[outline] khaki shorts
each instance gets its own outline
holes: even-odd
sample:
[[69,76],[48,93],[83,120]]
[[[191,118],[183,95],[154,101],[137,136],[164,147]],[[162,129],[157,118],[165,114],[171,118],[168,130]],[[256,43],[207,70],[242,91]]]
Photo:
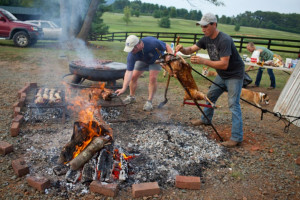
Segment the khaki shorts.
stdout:
[[144,62],[140,61],[136,61],[134,68],[134,70],[141,71],[152,71],[152,70],[156,71],[160,71],[162,67],[158,64],[148,64]]

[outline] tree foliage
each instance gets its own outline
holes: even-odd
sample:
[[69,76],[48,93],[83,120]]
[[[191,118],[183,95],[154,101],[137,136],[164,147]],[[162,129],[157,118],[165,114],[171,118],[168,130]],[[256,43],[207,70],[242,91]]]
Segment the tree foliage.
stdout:
[[170,28],[170,24],[171,25],[169,17],[162,17],[158,22],[159,26],[163,28]]
[[223,15],[222,16],[219,21],[219,23],[227,24],[231,24],[233,25],[238,23],[240,26],[244,26],[270,29],[279,30],[297,33],[300,33],[300,14],[293,13],[291,14],[281,14],[277,12],[269,12],[259,11],[253,12],[247,11],[244,13],[240,14],[235,17],[227,17]]
[[130,19],[131,15],[131,12],[129,7],[127,5],[124,9],[124,15],[122,19],[123,19],[123,20],[126,24],[126,25],[130,24],[128,23],[132,21]]
[[112,5],[112,12],[123,13],[124,8],[127,6],[131,8],[131,11],[134,16],[134,11],[138,10],[144,15],[152,16],[155,18],[166,17],[187,19],[200,20],[202,16],[202,12],[199,10],[193,10],[189,11],[186,9],[180,8],[182,9],[177,9],[174,7],[168,7],[156,4],[144,3],[143,3],[139,0],[132,1],[126,0],[116,0]]
[[240,29],[240,26],[237,22],[237,24],[235,24],[235,27],[234,29],[237,33]]

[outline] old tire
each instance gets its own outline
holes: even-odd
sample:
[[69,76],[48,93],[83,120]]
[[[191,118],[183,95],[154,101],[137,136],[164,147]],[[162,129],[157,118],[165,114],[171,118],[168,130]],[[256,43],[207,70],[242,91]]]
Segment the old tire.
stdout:
[[19,47],[27,47],[30,43],[30,39],[29,35],[25,32],[24,31],[20,31],[16,33],[15,33],[13,37],[14,44]]
[[72,79],[71,82],[71,83],[78,84],[81,82],[82,78],[82,77],[79,76],[74,74]]

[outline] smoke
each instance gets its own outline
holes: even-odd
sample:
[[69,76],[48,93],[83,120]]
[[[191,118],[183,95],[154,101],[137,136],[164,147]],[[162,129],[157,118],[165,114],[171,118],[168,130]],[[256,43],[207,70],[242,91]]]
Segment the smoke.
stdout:
[[61,1],[60,7],[61,19],[62,33],[60,39],[62,49],[68,48],[74,49],[76,53],[78,59],[82,61],[85,64],[83,65],[92,67],[96,65],[94,62],[94,56],[92,52],[86,45],[85,41],[84,41],[75,37],[79,33],[89,7],[89,1],[75,0],[69,0],[67,1]]

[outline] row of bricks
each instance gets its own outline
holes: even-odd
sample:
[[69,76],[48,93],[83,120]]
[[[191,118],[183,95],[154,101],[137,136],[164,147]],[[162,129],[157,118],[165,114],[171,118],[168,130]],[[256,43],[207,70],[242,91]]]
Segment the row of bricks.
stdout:
[[[160,193],[160,189],[157,182],[149,182],[151,183],[132,184],[132,194],[134,198],[139,197],[148,196],[152,196]],[[118,192],[118,184],[105,184],[105,185],[98,181],[93,181],[90,185],[90,191],[101,194],[106,196],[115,197]],[[201,182],[200,181],[200,177],[176,176],[176,182],[175,186],[178,188],[189,189],[200,189]],[[42,191],[50,186],[50,181],[43,177],[38,177],[29,176],[27,179],[27,183],[38,190]],[[19,177],[27,175],[29,172],[29,168],[23,158],[19,158],[19,159],[12,161],[12,166],[15,173]]]
[[[139,197],[148,196],[152,196],[160,193],[160,189],[157,182],[149,182],[151,183],[132,184],[132,194],[134,198]],[[98,181],[93,181],[90,185],[90,191],[101,194],[106,196],[115,197],[118,192],[118,184],[105,184],[105,185]],[[200,189],[201,182],[200,181],[200,177],[178,176],[176,178],[176,182],[175,186],[178,188],[189,189]],[[31,176],[27,178],[28,184],[37,189],[41,191],[49,187],[50,187],[50,181],[43,177],[35,177]],[[29,168],[23,158],[19,158],[19,159],[12,161],[12,166],[14,171],[19,177],[24,176],[29,173]]]
[[[159,195],[160,193],[160,188],[157,182],[150,182],[148,183],[133,184],[132,187],[132,194],[133,198],[143,197],[148,196]],[[201,186],[201,184],[200,177],[186,176],[176,176],[175,185],[175,187],[182,189],[186,189],[199,190]],[[90,191],[93,192],[101,194],[107,196],[114,197],[117,195],[118,189],[118,185],[116,184],[105,184],[107,185],[102,184],[98,181],[93,181],[90,186]]]
[[[133,184],[132,187],[132,196],[135,198],[147,196],[151,196],[160,194],[160,190],[159,186],[157,182],[151,182],[147,183]],[[115,197],[118,192],[118,184],[103,184],[98,181],[93,181],[90,185],[90,191],[92,192],[101,194],[106,196]],[[182,189],[191,189],[196,190],[200,189],[201,185],[200,177],[186,176],[176,176],[175,187]],[[30,176],[26,178],[29,185],[35,188],[40,191],[42,191],[49,187],[50,187],[50,180],[43,177],[38,177]],[[12,161],[12,166],[15,173],[20,177],[25,175],[29,173],[29,168],[26,164],[23,158],[19,158],[19,159]],[[298,157],[296,161],[297,164],[300,165],[300,157]]]
[[37,87],[37,83],[26,83],[24,87],[18,91],[18,95],[17,95],[19,99],[13,106],[13,114],[14,118],[11,127],[11,136],[14,137],[18,136],[20,128],[20,124],[21,124],[24,118],[23,117],[20,113],[21,113],[21,109],[25,104],[25,102],[27,94],[26,94],[29,89],[32,88]]

